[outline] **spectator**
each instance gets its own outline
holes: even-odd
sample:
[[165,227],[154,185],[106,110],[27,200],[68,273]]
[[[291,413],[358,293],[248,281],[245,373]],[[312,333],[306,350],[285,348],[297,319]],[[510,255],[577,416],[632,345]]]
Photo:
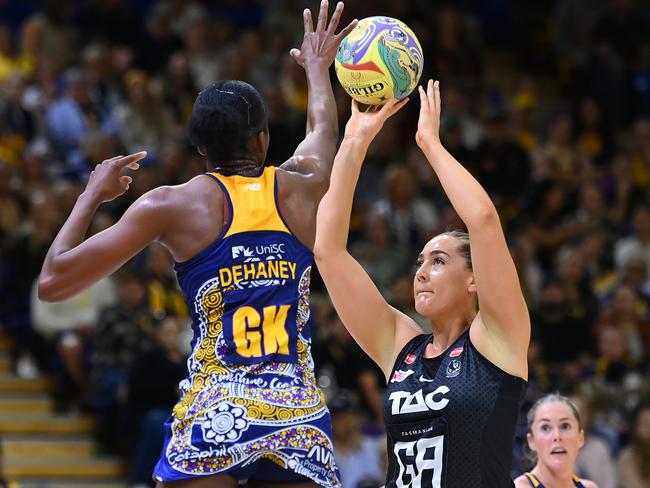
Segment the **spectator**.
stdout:
[[382,461],[381,450],[379,443],[384,439],[374,439],[361,433],[361,423],[354,403],[353,396],[348,392],[341,390],[328,404],[332,419],[333,437],[336,459],[341,475],[341,481],[346,488],[359,488],[371,483],[378,487],[382,485],[385,477],[385,467]]
[[[541,346],[541,355],[550,367],[558,368],[566,365],[577,359],[581,353],[589,352],[591,348],[591,325],[581,321],[571,315],[566,287],[562,281],[549,279],[542,287],[538,309],[532,318],[533,334],[538,339]],[[563,337],[561,341],[556,340],[559,336]]]
[[390,240],[390,229],[386,216],[379,214],[374,214],[367,217],[365,228],[365,238],[353,245],[351,253],[366,270],[377,286],[384,291],[388,291],[408,263],[410,257],[405,249],[394,244]]
[[132,454],[133,464],[131,482],[136,485],[140,484],[148,486],[156,462],[163,444],[163,423],[171,415],[171,411],[179,396],[179,384],[186,374],[184,358],[179,349],[180,327],[179,323],[174,317],[167,317],[154,326],[154,346],[152,350],[141,355],[134,360],[128,375],[128,394],[126,403],[128,410],[128,420],[130,445],[135,446]]
[[152,81],[145,72],[138,70],[130,70],[125,77],[125,85],[127,93],[127,101],[116,108],[115,115],[118,136],[127,153],[133,153],[145,149],[149,152],[150,156],[156,156],[162,149],[166,141],[174,135],[176,128],[173,118],[157,92]]
[[334,378],[329,378],[335,385],[334,390],[342,389],[359,393],[360,405],[366,417],[377,426],[381,426],[383,422],[383,411],[380,386],[384,383],[383,375],[374,364],[357,345],[332,308],[329,313],[327,326],[329,334],[318,344],[314,345],[314,359],[317,370],[317,377],[326,368]]
[[184,299],[173,272],[173,262],[169,251],[160,244],[151,244],[146,251],[146,265],[145,270],[147,289],[147,301],[149,310],[154,318],[160,320],[169,315],[173,316],[179,319],[184,319],[188,317],[188,311]]
[[595,482],[599,488],[617,488],[617,480],[615,463],[609,446],[605,439],[599,435],[599,429],[594,427],[592,412],[592,402],[583,396],[575,395],[570,398],[576,406],[579,412],[585,435],[584,446],[579,450],[575,466],[576,475],[587,478]]
[[433,235],[438,226],[438,216],[436,210],[430,202],[416,195],[417,187],[412,173],[401,166],[393,165],[385,171],[385,197],[374,204],[371,213],[383,216],[389,224],[391,242],[400,246],[405,246],[410,250]]
[[67,169],[80,175],[88,173],[88,168],[84,167],[80,149],[80,145],[88,130],[101,124],[100,112],[91,99],[87,75],[81,69],[71,69],[66,72],[65,79],[65,94],[59,99],[54,102],[47,108],[46,115],[47,132],[55,153],[66,165]]
[[105,449],[116,450],[124,448],[119,443],[124,433],[114,427],[116,420],[124,418],[123,408],[126,400],[128,379],[128,372],[136,358],[142,353],[151,349],[151,333],[153,326],[153,320],[146,305],[146,290],[142,279],[136,274],[126,271],[119,279],[119,299],[118,303],[103,310],[99,318],[96,335],[95,349],[92,360],[92,375],[94,387],[91,404],[98,419],[96,435],[98,441]]
[[621,285],[615,291],[611,303],[602,308],[601,316],[596,327],[597,331],[604,327],[609,327],[616,328],[623,336],[632,359],[637,363],[641,363],[650,351],[645,349],[644,339],[650,335],[650,322],[641,315],[646,311],[643,306],[639,308],[640,303],[636,289],[629,285]]
[[115,286],[110,276],[98,282],[71,299],[56,303],[43,302],[38,298],[36,281],[32,289],[31,304],[33,326],[47,341],[54,352],[55,372],[55,397],[57,410],[66,411],[73,405],[83,406],[87,403],[89,358],[98,318],[102,309],[113,306],[117,300]]
[[634,208],[633,223],[633,234],[620,240],[615,243],[614,252],[614,257],[616,265],[620,269],[631,256],[643,256],[648,266],[650,266],[650,207],[643,205]]
[[618,473],[620,486],[626,488],[647,488],[650,477],[650,407],[646,405],[639,407],[632,425],[633,430],[632,437],[632,443],[621,452],[618,462]]
[[[14,232],[8,246],[5,258],[7,279],[10,284],[3,298],[5,304],[3,321],[16,342],[16,375],[25,378],[32,378],[38,375],[37,359],[44,359],[41,340],[32,327],[30,298],[33,283],[40,271],[40,266],[57,230],[59,223],[59,209],[56,202],[49,193],[36,193],[29,199],[28,220]],[[39,364],[42,369],[46,364]]]

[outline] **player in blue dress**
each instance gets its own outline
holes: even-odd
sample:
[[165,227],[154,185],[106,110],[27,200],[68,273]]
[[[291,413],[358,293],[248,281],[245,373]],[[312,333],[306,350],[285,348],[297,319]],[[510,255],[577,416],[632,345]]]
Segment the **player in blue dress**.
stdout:
[[209,172],[180,185],[156,188],[138,199],[114,226],[84,241],[89,223],[100,204],[117,198],[127,190],[132,178],[121,173],[125,167],[136,169],[145,152],[110,159],[96,166],[86,187],[48,252],[39,280],[39,295],[43,300],[64,300],[114,271],[155,239],[164,244],[175,258],[177,275],[193,320],[192,353],[188,361],[188,376],[181,384],[181,397],[165,427],[166,441],[154,474],[159,487],[189,488],[234,487],[243,482],[262,487],[274,483],[293,483],[296,488],[316,486],[341,487],[333,454],[330,420],[322,392],[316,387],[310,350],[309,284],[317,205],[327,189],[338,137],[338,120],[328,71],[340,42],[355,26],[356,20],[336,35],[344,4],[339,2],[328,25],[328,0],[322,0],[317,25],[313,27],[310,10],[304,10],[305,34],[301,48],[290,53],[305,70],[309,89],[307,135],[290,159],[278,168],[264,166],[270,137],[262,98],[252,86],[238,81],[222,81],[205,88],[198,96],[188,124],[189,139],[207,159]]
[[556,394],[549,394],[539,399],[530,409],[527,420],[528,430],[527,438],[529,447],[536,459],[536,464],[530,472],[525,473],[515,480],[515,488],[599,488],[593,481],[581,479],[574,474],[574,468],[579,449],[584,445],[584,432],[581,426],[579,412],[576,406],[566,397]]

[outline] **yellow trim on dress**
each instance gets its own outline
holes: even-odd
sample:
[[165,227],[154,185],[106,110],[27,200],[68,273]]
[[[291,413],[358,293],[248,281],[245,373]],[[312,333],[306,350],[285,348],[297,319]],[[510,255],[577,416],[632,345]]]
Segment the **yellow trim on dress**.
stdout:
[[275,167],[267,167],[259,177],[248,177],[236,175],[227,177],[217,173],[210,173],[223,184],[230,198],[232,209],[231,224],[224,238],[235,234],[252,231],[276,231],[290,233],[279,214],[275,199]]
[[538,487],[542,484],[541,483],[531,472],[528,472],[524,474],[528,479],[531,483],[532,482],[534,487]]

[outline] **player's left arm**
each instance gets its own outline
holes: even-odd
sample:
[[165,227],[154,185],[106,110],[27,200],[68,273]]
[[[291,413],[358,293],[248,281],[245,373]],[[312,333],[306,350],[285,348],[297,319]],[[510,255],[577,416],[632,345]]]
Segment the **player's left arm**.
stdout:
[[338,122],[337,109],[329,74],[329,69],[334,60],[340,42],[356,25],[356,19],[336,35],[336,31],[344,8],[343,2],[338,2],[328,25],[328,0],[322,0],[316,26],[314,30],[310,9],[305,9],[303,13],[304,21],[304,37],[300,49],[292,49],[290,54],[305,71],[308,85],[308,101],[306,135],[295,151],[293,156],[281,166],[285,170],[294,171],[323,182],[328,182],[338,141]]
[[80,195],[70,215],[54,240],[46,256],[38,281],[38,297],[47,301],[61,301],[73,296],[100,279],[112,273],[151,242],[159,237],[163,231],[165,219],[160,217],[161,203],[158,190],[153,190],[134,203],[116,224],[84,241],[84,239],[93,217],[100,205],[121,195],[127,190],[132,178],[121,173],[124,168],[137,169],[139,160],[146,156],[146,151],[123,157],[119,156],[98,164],[92,173],[85,191]]
[[515,266],[509,251],[497,211],[488,195],[479,183],[442,145],[439,138],[440,111],[441,105],[439,83],[429,80],[426,91],[419,86],[421,106],[416,141],[429,161],[454,208],[467,227],[470,239],[474,281],[479,304],[478,330],[471,330],[472,338],[481,353],[502,369],[512,374],[527,378],[526,354],[530,337],[530,320],[526,303],[523,296]]

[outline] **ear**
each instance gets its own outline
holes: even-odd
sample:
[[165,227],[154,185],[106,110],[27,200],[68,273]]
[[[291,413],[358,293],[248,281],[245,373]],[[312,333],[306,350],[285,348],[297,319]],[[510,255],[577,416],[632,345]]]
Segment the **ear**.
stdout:
[[260,154],[265,155],[268,149],[269,144],[270,140],[270,135],[268,131],[259,131],[256,138],[256,149]]
[[532,434],[531,433],[527,433],[527,437],[528,447],[529,447],[531,451],[536,452],[536,443],[534,438]]
[[584,444],[584,430],[582,429],[580,429],[578,441],[578,449],[582,448]]
[[472,294],[476,294],[477,292],[477,287],[472,274],[468,280],[467,291]]

